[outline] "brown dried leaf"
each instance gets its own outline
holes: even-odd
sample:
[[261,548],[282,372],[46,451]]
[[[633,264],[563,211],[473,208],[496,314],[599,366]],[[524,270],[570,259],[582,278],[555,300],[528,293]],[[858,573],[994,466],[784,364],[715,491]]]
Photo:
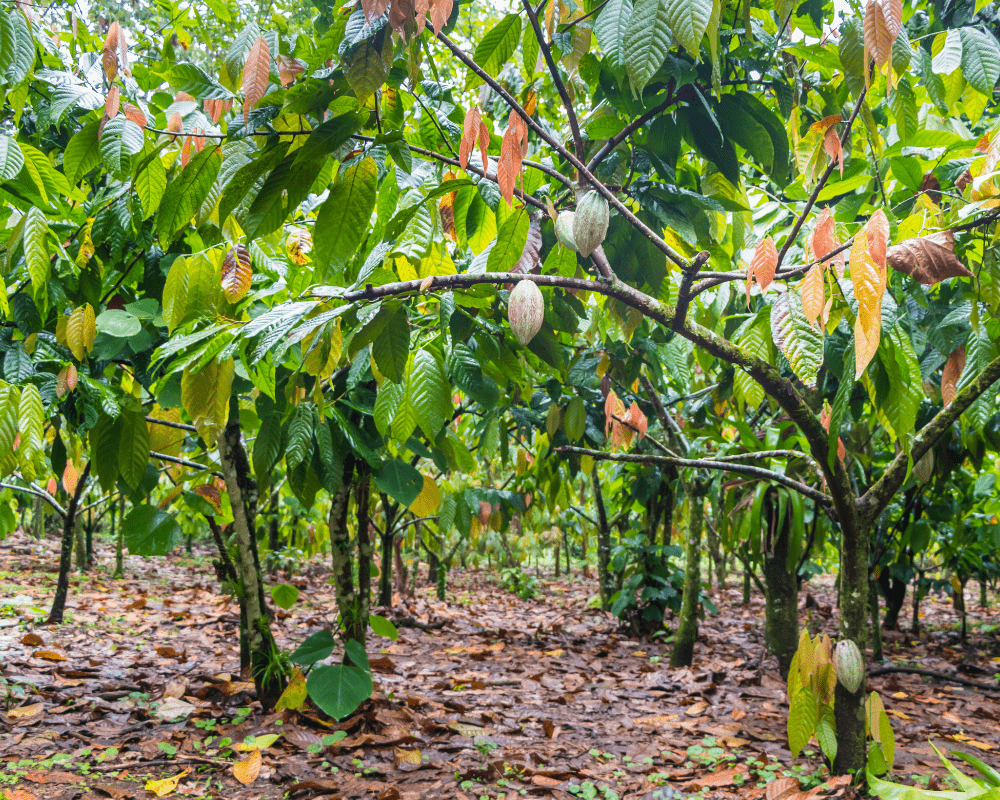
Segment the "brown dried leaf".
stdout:
[[236,303],[243,299],[249,290],[253,274],[250,254],[247,248],[242,244],[238,244],[226,254],[221,271],[221,286],[227,299],[231,303]]
[[972,274],[953,253],[954,235],[950,230],[928,236],[910,238],[888,248],[886,260],[889,266],[910,276],[922,284],[931,285],[952,277],[972,277]]
[[37,651],[31,655],[34,658],[38,658],[50,661],[57,662],[65,661],[66,657],[55,651],[49,651]]
[[7,712],[8,719],[16,720],[30,718],[42,714],[44,710],[44,703],[36,703],[12,709]]
[[957,384],[966,364],[966,354],[964,346],[960,346],[950,354],[943,370],[941,386],[941,393],[944,406],[951,405],[957,394]]
[[20,639],[21,643],[27,646],[44,646],[44,641],[37,633],[28,633]]
[[292,84],[298,75],[302,74],[305,69],[304,64],[297,59],[282,54],[277,57],[277,61],[279,76],[282,87],[286,87]]
[[366,22],[371,22],[371,20],[382,16],[389,7],[389,0],[362,0],[362,8],[365,14]]
[[799,779],[792,777],[787,777],[770,781],[767,785],[765,792],[765,796],[766,800],[781,800],[798,791],[800,787]]

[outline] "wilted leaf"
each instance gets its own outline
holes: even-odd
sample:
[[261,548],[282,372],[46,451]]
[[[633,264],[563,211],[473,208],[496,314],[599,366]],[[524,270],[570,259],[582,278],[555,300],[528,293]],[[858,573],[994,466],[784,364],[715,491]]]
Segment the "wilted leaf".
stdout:
[[253,275],[251,257],[248,249],[243,244],[238,244],[228,251],[224,259],[221,271],[221,286],[227,299],[231,303],[239,302],[249,291]]
[[55,651],[37,651],[31,656],[34,658],[39,658],[50,661],[57,662],[65,661],[66,657]]
[[146,790],[152,792],[158,797],[163,797],[175,791],[181,779],[191,772],[190,767],[172,777],[160,780],[150,780],[145,785]]
[[949,230],[928,236],[909,238],[887,249],[887,264],[896,270],[909,275],[922,284],[931,285],[952,277],[972,277],[972,272],[953,254],[954,242],[954,234]]
[[262,756],[260,750],[254,750],[248,757],[235,763],[232,770],[234,775],[238,781],[244,785],[250,785],[255,781],[259,774],[262,763]]
[[245,126],[249,124],[249,113],[253,108],[263,97],[267,90],[270,67],[271,55],[266,40],[262,37],[258,37],[248,54],[243,73],[243,87],[245,96],[244,109]]
[[26,719],[43,713],[44,709],[44,703],[37,703],[13,709],[7,712],[8,718],[13,720],[20,719]]

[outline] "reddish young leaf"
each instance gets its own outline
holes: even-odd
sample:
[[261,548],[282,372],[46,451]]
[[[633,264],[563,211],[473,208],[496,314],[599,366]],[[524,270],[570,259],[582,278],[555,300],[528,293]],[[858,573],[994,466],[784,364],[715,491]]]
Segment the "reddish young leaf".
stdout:
[[957,394],[957,384],[966,364],[966,354],[964,346],[960,346],[951,353],[943,369],[941,385],[941,393],[944,406],[950,405],[954,400]]
[[[467,168],[469,157],[478,137],[482,120],[481,113],[478,107],[472,106],[468,111],[465,116],[463,123],[463,130],[459,153],[459,160],[463,169]],[[485,170],[486,163],[484,159],[483,165]]]
[[508,205],[513,205],[513,195],[516,181],[520,168],[521,157],[520,153],[519,134],[515,127],[508,126],[503,138],[501,146],[501,154],[497,166],[497,182],[502,196]]
[[248,249],[243,244],[237,244],[234,248],[230,249],[223,262],[221,273],[221,287],[229,303],[236,303],[243,299],[249,290],[253,274],[251,259]]
[[126,118],[145,129],[147,125],[147,121],[141,110],[136,106],[128,102],[123,102],[121,106]]
[[189,162],[193,143],[193,137],[189,134],[183,141],[181,152],[181,165],[183,169]]
[[115,21],[110,24],[102,50],[102,63],[106,77],[110,83],[116,79],[118,71],[118,55],[124,41],[124,38],[119,23]]
[[890,233],[890,228],[888,220],[884,211],[880,208],[871,217],[866,226],[867,250],[872,260],[884,275],[886,268],[887,250]]
[[826,130],[823,143],[824,149],[834,163],[839,165],[841,177],[843,177],[844,166],[842,148],[840,138],[835,127],[831,127]]
[[76,468],[71,460],[67,459],[62,476],[62,482],[64,490],[71,496],[75,493],[77,487],[79,475]]
[[624,418],[633,425],[640,440],[647,435],[648,419],[637,404],[633,402]]
[[366,22],[371,22],[371,20],[382,16],[389,7],[389,0],[362,0],[361,4],[366,18]]
[[119,113],[120,107],[120,93],[117,85],[112,85],[108,91],[105,104],[105,117],[109,119],[114,118]]
[[171,116],[168,122],[167,130],[168,132],[178,134],[182,132],[183,126],[183,119],[180,113],[175,111]]
[[[869,0],[866,7],[864,22],[864,57],[866,86],[870,81],[868,66],[870,59],[874,58],[877,68],[881,70],[891,59],[892,43],[895,37],[891,35],[881,6],[874,0]],[[890,82],[892,73],[890,68]]]
[[430,0],[429,18],[435,33],[439,33],[444,27],[451,15],[453,8],[453,0]]
[[414,0],[392,0],[389,10],[389,24],[394,29],[405,42],[407,30],[412,24],[415,28],[415,7]]
[[625,413],[625,407],[612,388],[607,395],[604,408],[606,420],[606,426],[605,431],[606,437],[613,426],[619,424],[614,420],[614,416],[623,417]]
[[417,36],[422,34],[426,25],[427,15],[430,9],[429,0],[415,0],[415,14],[416,30]]
[[193,143],[196,151],[199,152],[203,149],[205,141],[204,130],[201,128],[196,128],[193,133]]
[[902,8],[900,0],[882,0],[882,11],[888,33],[893,42],[897,37],[902,29]]
[[487,169],[488,163],[488,150],[490,139],[489,130],[485,119],[481,119],[479,124],[478,139],[478,144],[482,161],[484,173]]
[[[820,214],[813,232],[811,244],[814,260],[820,261],[822,257],[839,247],[840,243],[836,236],[835,222],[830,208],[825,208]],[[826,265],[832,265],[836,270],[838,277],[843,277],[844,272],[845,256],[842,252],[823,262]]]
[[279,76],[282,87],[286,87],[292,84],[297,77],[304,72],[305,68],[302,62],[297,59],[282,54],[277,57],[277,61]]
[[244,107],[244,114],[245,126],[249,124],[249,113],[258,102],[263,98],[268,86],[271,56],[267,43],[263,37],[258,37],[248,54],[243,73],[243,86],[245,98]]
[[761,288],[764,293],[773,280],[777,266],[778,254],[772,238],[768,236],[759,242],[750,265],[750,272]]

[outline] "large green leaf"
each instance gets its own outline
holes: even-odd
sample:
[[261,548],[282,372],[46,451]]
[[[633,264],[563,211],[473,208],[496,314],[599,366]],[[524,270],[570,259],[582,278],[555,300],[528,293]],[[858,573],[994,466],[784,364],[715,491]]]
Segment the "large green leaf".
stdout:
[[122,412],[120,416],[121,421],[119,447],[119,469],[122,480],[132,489],[136,489],[142,480],[149,462],[150,446],[147,424],[144,415],[140,412]]
[[700,45],[710,21],[712,13],[712,0],[662,0],[665,10],[666,18],[674,35],[680,43],[696,61],[700,61]]
[[172,240],[183,227],[188,224],[198,210],[215,181],[222,163],[221,150],[216,146],[208,146],[196,155],[169,183],[163,194],[156,222],[158,234],[167,241]]
[[601,48],[607,56],[610,64],[614,67],[622,67],[626,66],[624,42],[629,20],[633,12],[633,5],[632,0],[608,0],[607,4],[602,9],[594,23],[594,32]]
[[344,170],[339,180],[330,190],[329,196],[320,209],[314,229],[314,251],[316,259],[328,274],[341,272],[356,251],[367,232],[374,207],[377,190],[378,172],[374,159],[369,157]]
[[122,175],[130,171],[132,156],[140,152],[143,148],[143,130],[134,122],[121,115],[107,121],[104,126],[100,136],[99,148],[101,159],[107,169],[113,174]]
[[389,314],[382,329],[372,342],[372,356],[379,371],[392,382],[401,383],[404,379],[410,344],[410,324],[404,307],[400,305],[394,308]]
[[961,63],[962,73],[968,82],[979,92],[991,96],[1000,75],[1000,49],[994,36],[973,27],[961,28],[961,40],[962,46]]
[[808,386],[814,385],[823,359],[824,340],[822,333],[810,325],[803,312],[801,296],[795,291],[787,291],[779,294],[772,306],[770,323],[773,340],[787,360],[796,376]]
[[187,93],[198,99],[219,99],[224,100],[233,97],[233,93],[226,88],[196,65],[189,62],[174,65],[169,72],[168,79],[171,85],[176,89]]
[[48,222],[43,212],[38,207],[30,207],[26,214],[23,235],[23,242],[25,258],[36,299],[47,297],[50,262],[47,245],[47,240],[49,232]]
[[133,508],[126,516],[122,523],[125,544],[132,555],[150,556],[165,555],[172,551],[179,543],[182,535],[181,528],[172,514],[151,505],[140,505]]
[[[509,61],[517,46],[520,37],[522,22],[519,14],[508,14],[490,29],[480,40],[473,54],[473,60],[492,77],[496,77],[504,65]],[[477,85],[480,81],[470,72],[470,85]]]
[[308,695],[320,709],[334,719],[342,719],[354,711],[371,696],[373,689],[371,674],[363,669],[341,665],[322,665],[313,669],[310,673],[307,682]]
[[423,487],[423,478],[420,472],[413,466],[403,461],[396,459],[388,459],[372,474],[372,478],[380,491],[385,493],[404,506],[412,504],[419,494]]
[[672,40],[672,36],[667,7],[667,0],[638,0],[633,9],[623,41],[624,60],[634,95],[640,94],[652,77],[659,69],[669,51]]
[[430,440],[434,441],[448,418],[450,407],[450,387],[440,362],[430,351],[420,349],[414,355],[407,382],[407,397],[416,417],[417,424]]
[[291,654],[290,659],[293,663],[308,666],[328,658],[332,653],[335,647],[335,641],[330,631],[325,629],[311,635]]
[[14,137],[6,135],[0,134],[0,182],[8,180],[15,177],[20,171],[24,163],[24,157]]
[[530,220],[527,211],[523,209],[519,209],[512,214],[503,223],[498,233],[496,242],[490,250],[487,260],[486,271],[491,272],[508,272],[517,264],[524,251],[529,231]]

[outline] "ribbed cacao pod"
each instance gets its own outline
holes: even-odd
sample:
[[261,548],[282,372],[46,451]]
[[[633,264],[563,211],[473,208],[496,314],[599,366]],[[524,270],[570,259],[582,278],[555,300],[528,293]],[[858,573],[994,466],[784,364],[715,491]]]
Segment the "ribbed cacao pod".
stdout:
[[522,346],[526,346],[539,331],[544,317],[544,301],[542,293],[536,284],[530,280],[520,280],[511,291],[508,302],[508,318],[511,329],[517,339]]
[[555,234],[557,239],[560,244],[575,252],[577,250],[577,246],[573,236],[573,231],[574,219],[576,215],[574,211],[563,211],[558,216],[555,223]]
[[577,247],[577,252],[584,256],[589,256],[603,241],[608,229],[610,212],[607,200],[595,191],[590,191],[578,202],[573,224],[573,238]]
[[855,642],[851,640],[841,640],[836,645],[833,656],[833,661],[837,677],[842,686],[854,695],[862,685],[865,677],[865,666],[863,656]]

